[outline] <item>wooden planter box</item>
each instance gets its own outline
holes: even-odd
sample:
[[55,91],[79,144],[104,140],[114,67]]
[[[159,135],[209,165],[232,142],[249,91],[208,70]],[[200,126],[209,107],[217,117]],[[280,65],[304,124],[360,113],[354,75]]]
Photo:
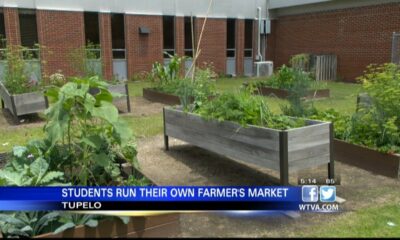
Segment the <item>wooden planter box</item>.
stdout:
[[400,178],[400,155],[393,155],[381,153],[377,151],[361,146],[349,143],[336,139],[334,141],[334,152],[336,160],[377,174],[393,178]]
[[[255,91],[255,94],[258,94],[266,96],[275,96],[279,98],[288,98],[290,94],[288,90],[274,88],[268,87],[260,87],[259,89]],[[311,90],[307,96],[306,97],[307,99],[320,98],[329,98],[330,96],[330,90],[328,89],[321,89],[317,90]]]
[[99,222],[98,226],[94,228],[83,226],[79,226],[75,228],[67,230],[61,233],[55,235],[50,233],[37,236],[34,238],[117,238],[128,238],[151,237],[169,237],[176,236],[179,232],[180,226],[178,214],[163,214],[165,215],[160,215],[141,217],[131,217],[130,222],[126,224],[119,220],[107,220]]
[[334,178],[334,163],[332,154],[333,138],[332,124],[327,122],[313,121],[307,121],[307,126],[299,128],[284,131],[255,126],[244,127],[236,123],[226,121],[220,122],[214,120],[208,121],[195,114],[182,112],[180,109],[164,108],[164,141],[166,150],[169,150],[169,137],[177,138],[197,146],[227,157],[259,166],[275,170],[280,172],[280,180],[282,185],[289,185],[289,173],[300,170],[319,166],[324,164],[328,164],[328,178]]
[[[128,87],[129,86],[125,83],[119,83],[121,84],[109,85],[108,90],[113,93],[116,93],[125,95],[114,99],[113,102],[116,106],[125,105],[126,103],[126,110],[127,112],[131,112],[130,99]],[[118,110],[122,111],[121,109]]]
[[36,113],[43,112],[48,106],[47,99],[42,92],[36,92],[20,94],[14,95],[10,94],[1,81],[0,84],[0,94],[2,101],[2,107],[8,109],[16,120],[18,117],[23,115]]
[[156,90],[152,88],[144,88],[143,91],[143,97],[148,100],[153,102],[157,102],[168,105],[180,105],[180,99],[178,96],[171,94],[161,92]]

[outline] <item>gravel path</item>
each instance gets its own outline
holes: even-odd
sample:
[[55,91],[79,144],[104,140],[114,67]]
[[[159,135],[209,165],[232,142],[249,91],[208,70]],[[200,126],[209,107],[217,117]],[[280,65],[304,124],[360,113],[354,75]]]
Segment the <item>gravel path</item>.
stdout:
[[[143,172],[160,185],[275,185],[279,183],[279,175],[275,172],[236,162],[174,139],[170,137],[170,152],[163,151],[163,137],[160,135],[150,138],[139,140],[139,161]],[[233,217],[208,213],[199,214],[182,214],[181,219],[182,232],[180,236],[187,237],[285,237],[295,236],[296,232],[312,231],[313,225],[331,221],[346,213],[334,214],[303,214],[299,219],[290,219],[284,216],[268,217],[264,216],[256,217],[237,216]],[[340,175],[342,183],[337,189],[338,195],[347,201],[340,207],[346,211],[350,211],[366,207],[372,207],[389,199],[400,199],[400,186],[399,181],[380,176],[343,164],[336,162],[336,174]],[[325,166],[293,174],[290,180],[292,184],[297,183],[297,176],[308,177],[324,177],[328,174]]]

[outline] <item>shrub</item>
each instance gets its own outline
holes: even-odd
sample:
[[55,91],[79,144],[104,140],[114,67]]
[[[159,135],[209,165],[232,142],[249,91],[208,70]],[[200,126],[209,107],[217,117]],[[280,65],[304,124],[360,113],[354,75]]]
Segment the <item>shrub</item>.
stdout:
[[33,54],[24,47],[16,45],[8,45],[4,52],[5,54],[6,65],[4,75],[4,84],[8,91],[12,94],[19,94],[36,91],[40,88],[38,79],[35,75],[35,69],[26,65],[26,60],[31,60],[34,58]]

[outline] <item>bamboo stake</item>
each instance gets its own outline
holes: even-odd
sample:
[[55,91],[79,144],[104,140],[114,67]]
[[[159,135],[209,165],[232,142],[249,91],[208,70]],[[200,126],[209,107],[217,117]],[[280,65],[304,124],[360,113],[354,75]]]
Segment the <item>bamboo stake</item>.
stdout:
[[[213,0],[210,0],[206,16],[203,23],[199,38],[196,48],[196,49],[193,55],[194,56],[192,64],[186,76],[186,78],[192,69],[192,81],[194,81],[196,67],[195,67],[197,59],[199,56],[201,51],[200,47],[207,20],[212,6]],[[192,26],[192,30],[193,32],[193,28]]]

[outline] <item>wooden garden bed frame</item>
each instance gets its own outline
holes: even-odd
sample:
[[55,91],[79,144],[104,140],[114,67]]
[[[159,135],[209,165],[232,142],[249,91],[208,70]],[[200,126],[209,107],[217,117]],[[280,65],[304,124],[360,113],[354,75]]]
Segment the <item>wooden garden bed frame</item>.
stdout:
[[180,105],[180,99],[178,96],[171,94],[165,93],[158,91],[153,88],[143,88],[143,97],[148,100],[154,102],[158,102],[167,105]]
[[125,96],[118,97],[113,99],[113,103],[117,106],[121,104],[126,104],[127,108],[126,109],[127,112],[131,112],[131,109],[129,91],[128,84],[126,83],[120,83],[118,84],[113,85],[111,84],[109,85],[108,90],[112,93],[116,93],[124,95]]
[[335,139],[334,142],[334,152],[336,160],[371,172],[377,174],[385,176],[392,178],[400,178],[400,155],[382,153],[372,149]]
[[5,86],[0,81],[0,94],[2,101],[2,108],[7,108],[11,113],[16,121],[20,116],[30,114],[43,112],[48,106],[48,102],[47,97],[45,97],[43,92],[37,92],[18,94],[14,95],[9,93]]
[[334,178],[333,139],[333,124],[326,122],[307,120],[307,126],[299,128],[287,130],[278,130],[255,126],[244,127],[236,123],[227,121],[219,122],[215,120],[208,121],[195,114],[183,112],[182,110],[169,107],[165,107],[163,111],[164,119],[164,139],[165,149],[169,151],[169,137],[180,139],[194,145],[227,157],[259,166],[275,170],[280,172],[280,183],[283,185],[289,185],[289,173],[300,170],[327,164],[328,168],[328,178]]
[[107,220],[101,221],[97,227],[93,228],[85,226],[79,226],[72,229],[69,229],[61,233],[57,234],[48,233],[37,236],[34,238],[117,238],[115,237],[124,238],[161,237],[170,237],[179,234],[180,227],[179,218],[179,214],[164,214],[160,215],[141,217],[131,217],[129,223],[125,224],[119,220]]
[[[290,93],[288,90],[268,87],[260,87],[255,92],[255,94],[259,94],[265,96],[276,96],[276,97],[285,99],[289,97]],[[310,90],[306,97],[308,99],[328,98],[330,97],[330,89],[318,89],[316,90]]]

